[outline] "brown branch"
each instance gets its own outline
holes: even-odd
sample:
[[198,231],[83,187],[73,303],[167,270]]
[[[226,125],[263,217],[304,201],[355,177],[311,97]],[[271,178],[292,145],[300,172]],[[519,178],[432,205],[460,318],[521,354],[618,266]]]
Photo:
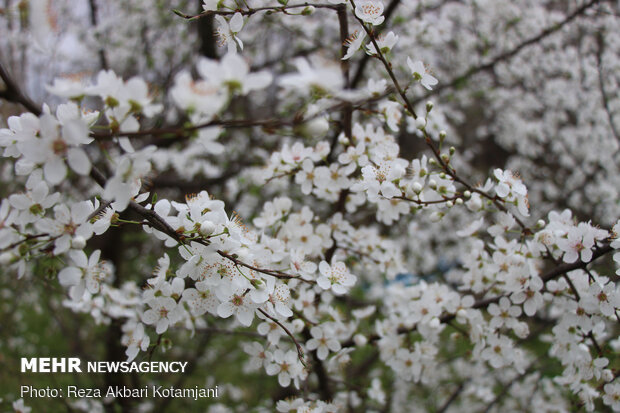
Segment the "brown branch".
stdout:
[[[330,384],[331,379],[324,366],[323,361],[319,359],[318,355],[317,350],[311,351],[313,361],[312,364],[313,369],[317,377],[318,391],[320,395],[322,400],[327,401],[331,400],[333,397],[333,393]],[[306,327],[303,331],[304,339],[307,341],[312,338],[308,329]]]
[[300,111],[290,118],[252,119],[231,119],[227,120],[217,119],[195,125],[183,127],[171,127],[147,129],[133,132],[125,132],[121,131],[109,132],[91,132],[90,136],[98,140],[109,140],[118,137],[125,137],[134,138],[148,136],[154,136],[171,135],[174,137],[166,139],[181,138],[186,138],[192,132],[209,127],[218,126],[229,129],[247,128],[254,127],[262,127],[269,130],[276,129],[280,127],[292,127],[302,124],[331,112],[340,110],[344,107],[351,105],[353,109],[358,109],[385,98],[392,90],[388,89],[385,93],[377,96],[373,96],[353,103],[344,101],[335,104],[323,111],[306,117],[302,116]]
[[[338,7],[337,12],[340,30],[340,39],[342,44],[341,49],[341,57],[345,56],[348,48],[345,43],[349,35],[347,8],[346,4],[342,4]],[[351,105],[345,105],[342,111],[342,129],[346,137],[350,140],[352,139],[352,109]],[[341,66],[345,88],[348,89],[350,86],[349,60],[341,60]]]
[[500,392],[485,408],[484,413],[488,413],[494,405],[500,402],[508,393],[511,387],[517,382],[535,370],[533,362],[528,369],[514,378],[509,382],[505,384]]
[[[411,103],[407,97],[404,90],[400,85],[392,69],[391,63],[388,62],[381,50],[376,39],[376,35],[365,23],[365,22],[354,13],[355,18],[363,28],[369,37],[374,47],[376,52],[375,56],[382,62],[398,93],[400,95],[408,110],[415,119],[417,119],[417,115]],[[356,7],[354,1],[350,0],[354,10]]]
[[0,90],[0,97],[8,101],[20,104],[32,113],[38,116],[41,115],[42,111],[32,100],[24,94],[0,62],[0,77],[5,85],[4,90]]
[[532,37],[527,39],[512,49],[499,54],[486,63],[470,67],[466,71],[447,82],[440,84],[418,99],[414,100],[414,104],[428,99],[431,96],[435,95],[446,89],[452,88],[478,73],[493,69],[499,63],[512,58],[525,48],[541,41],[552,34],[560,30],[575,19],[583,14],[589,9],[602,0],[591,0],[586,3],[567,16],[564,20],[545,29],[538,34]]
[[[98,23],[98,9],[97,5],[96,0],[89,0],[90,12],[90,18],[93,30],[96,30]],[[98,53],[101,68],[106,71],[109,67],[104,47],[100,47]],[[96,36],[97,41],[99,36]]]
[[[47,233],[43,233],[41,234],[29,234],[24,237],[24,238],[9,245],[1,249],[0,248],[0,252],[10,250],[20,245],[25,242],[27,242],[31,240],[43,237],[49,236],[49,234]],[[57,238],[59,237],[55,237],[51,239],[50,240],[50,241]]]
[[[372,56],[368,54],[364,54],[360,61],[352,80],[351,86],[356,87],[361,82],[365,70]],[[376,34],[380,34],[385,28],[399,5],[402,4],[402,0],[392,0],[392,2],[387,6],[383,15],[385,19],[383,23],[375,31]],[[442,3],[426,6],[422,9],[418,9],[415,15],[415,18],[419,18],[422,14],[440,9],[446,4],[453,2],[457,2],[460,0],[444,0]]]
[[220,250],[215,251],[221,256],[230,260],[236,265],[242,266],[252,270],[281,279],[297,279],[314,285],[314,281],[306,280],[298,276],[290,274],[277,270],[263,269],[255,267],[240,260],[234,255],[232,255]]
[[609,244],[606,244],[600,247],[599,247],[593,251],[592,259],[588,262],[576,261],[578,262],[567,264],[569,263],[563,263],[551,270],[541,276],[542,281],[545,283],[554,278],[558,276],[569,272],[575,270],[585,268],[589,264],[600,257],[614,250]]
[[297,51],[293,53],[277,57],[263,62],[259,64],[249,66],[251,71],[258,71],[272,66],[281,63],[288,61],[297,57],[305,57],[313,54],[321,50],[323,47],[314,45],[313,46],[303,49]]
[[600,31],[597,35],[597,44],[598,46],[596,54],[597,62],[598,78],[598,82],[602,100],[603,106],[607,115],[610,126],[613,134],[616,140],[620,142],[620,133],[616,127],[613,117],[611,109],[609,103],[609,96],[607,92],[605,87],[603,75],[602,60],[602,56],[604,52],[605,44],[604,34]]
[[[330,150],[327,157],[327,162],[331,163],[333,160],[341,131],[343,131],[348,140],[352,143],[352,123],[353,107],[349,104],[343,106],[341,112],[341,118],[339,124],[332,132],[332,136],[330,142]],[[341,47],[341,57],[345,56],[348,48],[346,44],[349,34],[347,11],[347,4],[340,4],[337,10]],[[344,88],[348,90],[350,83],[349,60],[341,60],[341,69],[343,77]]]
[[205,11],[196,15],[188,15],[176,9],[172,10],[175,14],[187,20],[194,20],[213,15],[234,15],[235,13],[239,13],[244,16],[250,16],[259,12],[282,13],[288,14],[287,12],[290,10],[302,8],[313,7],[317,9],[322,8],[335,10],[340,6],[333,4],[326,4],[305,2],[300,4],[281,6],[269,6],[254,8],[230,10],[219,10],[215,11],[213,10]]
[[458,397],[465,387],[465,383],[460,383],[459,385],[446,401],[437,411],[437,413],[443,413],[447,411],[447,410],[450,406]]
[[[360,61],[351,83],[351,87],[356,87],[361,80],[366,67],[372,56],[368,54],[364,54],[364,55]],[[382,29],[386,27],[388,22],[396,10],[399,5],[401,4],[401,0],[392,0],[385,10],[384,15],[384,21],[380,27],[376,32],[378,35]]]
[[[445,173],[449,175],[454,181],[459,183],[472,192],[477,192],[482,196],[490,200],[501,210],[506,212],[507,208],[501,203],[499,198],[492,196],[468,183],[463,179],[457,175],[455,170],[449,164],[449,158],[446,162],[442,157],[440,152],[433,142],[430,136],[424,128],[422,131],[427,145],[432,151],[435,158]],[[376,56],[383,64],[398,93],[412,117],[417,120],[417,117],[413,105],[406,95],[405,91],[400,85],[396,77],[391,64],[385,57],[378,45],[373,31],[366,25],[362,19],[355,15],[355,17],[362,26],[370,38],[373,45],[376,51]],[[532,232],[516,215],[514,218],[521,228],[524,235],[529,234]],[[354,1],[351,0],[351,4],[356,7]]]
[[428,201],[423,201],[410,198],[409,198],[405,196],[396,196],[398,197],[394,197],[394,198],[424,206],[435,204],[440,204],[445,203],[450,201],[454,201],[461,197],[458,196],[448,197],[444,197],[444,198],[440,200]]
[[[579,261],[575,263],[567,264],[561,264],[540,276],[544,283],[556,277],[575,270],[584,268],[597,259],[614,250],[608,243],[594,250],[592,259],[587,262],[583,262]],[[476,309],[485,308],[492,303],[497,303],[504,295],[497,296],[476,301],[473,305],[472,308]],[[457,317],[455,314],[446,314],[438,318],[442,324],[448,323]],[[416,331],[417,327],[415,324],[412,328],[401,327],[397,329],[397,334],[404,334]],[[381,338],[378,334],[374,334],[367,337],[369,343],[377,341]],[[342,343],[342,347],[351,347],[355,345],[352,339]]]
[[[209,241],[199,238],[186,239],[184,235],[180,234],[173,228],[160,216],[153,210],[145,207],[132,200],[129,204],[129,208],[147,220],[146,224],[155,229],[171,237],[180,244],[185,244],[189,241],[193,241],[205,245],[209,245]],[[221,256],[230,260],[236,265],[242,266],[255,271],[281,279],[297,279],[313,285],[314,281],[304,279],[299,276],[292,275],[278,270],[264,269],[253,266],[242,261],[235,256],[220,250],[214,251]],[[90,176],[104,189],[107,180],[102,173],[95,167],[92,167]]]
[[283,325],[280,321],[270,315],[262,309],[258,308],[259,312],[282,328],[285,332],[292,340],[297,350],[299,361],[307,368],[307,364],[304,358],[305,357],[303,349],[297,340],[293,335],[288,329],[287,327]]

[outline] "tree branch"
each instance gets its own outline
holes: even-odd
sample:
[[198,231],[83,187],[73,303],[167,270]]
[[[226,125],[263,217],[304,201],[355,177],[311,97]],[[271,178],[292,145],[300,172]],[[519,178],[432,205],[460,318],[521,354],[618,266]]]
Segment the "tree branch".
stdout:
[[431,96],[435,95],[446,89],[452,88],[478,73],[493,69],[499,63],[512,58],[525,48],[541,41],[552,34],[560,30],[565,26],[583,14],[594,5],[598,4],[602,0],[590,0],[570,14],[562,21],[547,28],[538,34],[532,37],[527,39],[512,49],[498,55],[486,63],[470,67],[466,71],[447,82],[443,82],[438,85],[421,97],[413,101],[414,104],[427,100]]
[[42,113],[41,109],[31,100],[24,94],[0,62],[0,77],[5,85],[4,90],[0,90],[0,97],[8,101],[20,104],[32,113],[38,116]]

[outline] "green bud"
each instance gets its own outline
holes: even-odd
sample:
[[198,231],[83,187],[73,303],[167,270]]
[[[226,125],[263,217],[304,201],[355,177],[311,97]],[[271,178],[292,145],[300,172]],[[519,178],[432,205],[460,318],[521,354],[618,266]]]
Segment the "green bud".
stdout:
[[142,107],[139,103],[135,101],[130,99],[128,102],[130,105],[130,111],[134,113],[139,113],[142,111]]
[[113,108],[117,107],[119,105],[119,101],[113,97],[112,96],[108,96],[105,100],[104,102],[108,107]]
[[227,81],[226,84],[228,87],[229,92],[232,94],[243,91],[242,90],[242,83],[238,81],[234,80],[229,80],[231,81]]
[[44,208],[39,204],[33,204],[29,209],[30,212],[34,215],[40,215],[44,212]]
[[257,289],[264,289],[265,285],[265,284],[262,280],[256,279],[251,279],[250,282],[253,287]]

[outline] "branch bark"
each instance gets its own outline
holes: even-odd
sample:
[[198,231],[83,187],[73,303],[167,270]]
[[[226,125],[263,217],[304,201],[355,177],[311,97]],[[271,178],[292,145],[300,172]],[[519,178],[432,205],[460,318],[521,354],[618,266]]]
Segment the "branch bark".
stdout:
[[41,107],[39,107],[22,92],[20,87],[16,83],[7,71],[2,63],[0,61],[0,76],[6,87],[0,91],[0,97],[11,102],[20,104],[30,112],[38,116],[42,113]]

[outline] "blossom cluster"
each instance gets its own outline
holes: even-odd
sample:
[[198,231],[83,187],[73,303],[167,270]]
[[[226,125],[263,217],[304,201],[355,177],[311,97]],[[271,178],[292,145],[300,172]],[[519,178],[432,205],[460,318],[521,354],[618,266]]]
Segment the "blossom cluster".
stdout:
[[[49,103],[8,118],[0,135],[7,195],[0,201],[0,263],[12,282],[45,286],[40,293],[112,330],[127,360],[157,356],[160,349],[182,353],[202,336],[239,336],[232,349],[244,373],[264,375],[287,396],[259,399],[263,411],[385,411],[426,410],[568,411],[578,405],[589,411],[620,410],[618,322],[620,318],[620,211],[616,195],[619,181],[617,131],[617,77],[609,68],[618,45],[602,37],[619,33],[611,17],[595,16],[601,32],[575,31],[584,44],[558,36],[597,2],[569,2],[574,12],[561,13],[551,4],[533,7],[545,18],[521,18],[519,7],[505,0],[485,6],[431,2],[423,5],[375,0],[329,0],[324,2],[205,0],[198,15],[178,10],[160,22],[155,11],[136,5],[136,22],[165,23],[169,34],[196,40],[184,20],[211,27],[200,56],[186,50],[189,41],[179,41],[178,57],[168,39],[145,54],[158,63],[157,71],[139,63],[140,75],[122,65],[125,54],[105,50],[105,40],[120,35],[99,24],[100,63],[88,76],[50,78],[45,89]],[[538,78],[519,52],[528,46],[563,58],[545,63],[546,84],[540,100]],[[593,113],[580,102],[587,99],[565,86],[570,78],[591,85],[595,70],[600,113]],[[32,34],[42,48],[53,28],[42,23]],[[474,65],[451,79],[446,68],[460,61]],[[602,147],[577,150],[584,136],[596,136]],[[478,12],[502,22],[503,32],[479,20]],[[581,73],[564,60],[584,52]],[[178,64],[158,78],[168,52]],[[87,411],[103,406],[84,399],[72,407]],[[27,94],[13,90],[0,96],[18,96],[28,109]],[[239,412],[247,410],[241,396],[231,398]],[[22,399],[13,401],[14,411],[28,411]],[[273,42],[284,54],[273,58]],[[300,38],[295,46],[286,31]],[[45,16],[33,11],[35,23]],[[477,153],[492,145],[486,157]],[[533,40],[522,34],[540,32]],[[481,84],[465,86],[472,77]],[[455,42],[449,33],[463,34]],[[140,400],[143,410],[154,407]]]

